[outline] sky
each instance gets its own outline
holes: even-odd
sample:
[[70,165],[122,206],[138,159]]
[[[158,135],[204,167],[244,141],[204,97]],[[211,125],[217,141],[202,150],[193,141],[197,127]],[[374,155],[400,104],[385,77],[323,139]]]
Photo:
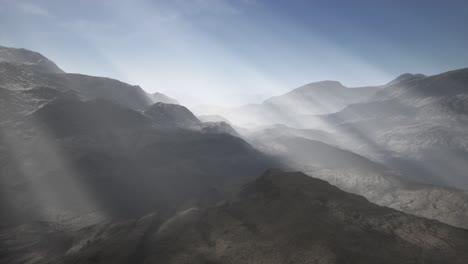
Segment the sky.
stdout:
[[228,106],[259,102],[311,82],[326,80],[336,80],[347,86],[353,87],[383,84],[405,72],[433,74],[468,66],[468,0],[433,1],[429,0],[341,0],[151,0],[0,0],[0,45],[25,48],[40,52],[68,72],[110,77],[140,86],[148,92],[162,92],[177,99],[187,105],[206,104]]

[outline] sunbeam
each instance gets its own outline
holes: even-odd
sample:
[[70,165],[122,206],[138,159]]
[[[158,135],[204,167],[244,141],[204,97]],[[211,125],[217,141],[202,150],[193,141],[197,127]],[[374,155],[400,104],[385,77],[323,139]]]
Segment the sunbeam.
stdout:
[[[68,155],[58,146],[59,141],[55,137],[47,128],[41,120],[37,120],[33,117],[33,113],[23,114],[22,121],[15,120],[2,123],[1,129],[2,149],[6,159],[2,171],[2,184],[11,196],[6,198],[14,204],[13,208],[21,208],[19,214],[24,216],[27,221],[34,220],[39,220],[55,222],[70,222],[78,220],[82,223],[92,224],[105,219],[105,212],[99,208],[97,203],[80,180],[79,173],[74,170],[67,159]],[[15,109],[7,108],[2,110],[9,113],[15,113]],[[20,127],[26,128],[21,133],[17,132]],[[26,104],[28,99],[25,95],[22,99]],[[17,221],[24,221],[23,218]]]
[[153,263],[183,264],[272,263],[360,263],[429,263],[468,264],[468,86],[467,49],[468,1],[427,2],[315,0],[118,0],[112,1],[0,0],[0,263],[16,264]]

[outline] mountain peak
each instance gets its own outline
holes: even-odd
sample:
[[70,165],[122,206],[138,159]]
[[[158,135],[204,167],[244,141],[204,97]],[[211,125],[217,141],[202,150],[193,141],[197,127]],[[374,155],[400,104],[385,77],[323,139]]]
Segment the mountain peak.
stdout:
[[61,69],[53,62],[41,54],[40,53],[21,48],[15,48],[0,46],[0,62],[5,62],[17,64],[26,66],[38,71],[48,73],[63,73],[65,72]]
[[196,126],[201,123],[199,119],[189,110],[185,107],[181,105],[164,103],[162,102],[157,102],[149,107],[144,113],[159,125],[173,127],[182,127],[187,128]]
[[[299,116],[325,114],[338,111],[350,104],[360,102],[368,98],[374,94],[376,89],[370,87],[356,88],[347,88],[337,81],[326,80],[318,82],[307,84],[281,95],[271,97],[263,102],[263,106],[270,107],[266,111],[267,114],[272,113],[276,113],[280,110],[284,112],[281,116]],[[272,120],[276,119],[277,114],[273,114]],[[275,123],[289,122],[281,120]],[[286,123],[295,126],[298,124],[290,123]],[[291,120],[289,117],[287,119]]]
[[309,89],[330,89],[343,88],[347,88],[338,81],[329,80],[325,80],[323,81],[315,82],[307,84],[296,89],[296,90]]
[[427,77],[426,75],[418,73],[419,74],[405,73],[403,74],[402,74],[393,80],[388,83],[389,85],[404,81],[410,81]]

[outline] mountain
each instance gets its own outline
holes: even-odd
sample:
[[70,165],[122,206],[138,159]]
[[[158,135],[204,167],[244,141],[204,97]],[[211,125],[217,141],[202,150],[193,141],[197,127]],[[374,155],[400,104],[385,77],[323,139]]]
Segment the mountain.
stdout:
[[419,100],[422,98],[430,98],[438,96],[452,96],[467,93],[466,83],[468,79],[468,68],[461,69],[430,76],[422,76],[420,75],[416,78],[410,78],[403,81],[396,82],[392,82],[374,95],[375,99],[381,99],[397,98],[403,102],[409,102],[415,100],[420,101],[420,103],[425,103]]
[[188,129],[196,127],[201,125],[201,121],[189,110],[185,107],[181,105],[175,104],[169,104],[161,102],[158,102],[149,107],[145,112],[145,114],[158,124],[162,126],[170,126],[187,128]]
[[[468,231],[456,228],[434,221],[407,215],[391,209],[372,204],[362,197],[344,192],[324,181],[312,178],[301,173],[286,173],[276,170],[269,170],[260,177],[243,187],[236,198],[208,208],[192,208],[169,215],[160,211],[137,220],[105,223],[94,225],[71,232],[64,227],[39,224],[25,226],[20,229],[1,229],[0,234],[3,245],[0,252],[0,261],[10,263],[22,263],[33,260],[38,263],[246,263],[467,263]],[[44,236],[48,236],[47,243],[40,243]]]
[[166,95],[158,92],[156,92],[152,94],[149,94],[149,97],[152,99],[153,103],[157,103],[160,102],[168,104],[179,104],[179,102],[177,100]]
[[174,128],[179,128],[200,131],[204,133],[215,134],[229,134],[236,137],[240,137],[236,130],[229,124],[225,122],[202,122],[187,108],[181,105],[158,102],[149,107],[144,113],[147,116],[155,122],[159,127]]
[[31,129],[37,129],[37,127],[41,127],[58,138],[78,135],[99,133],[108,131],[113,132],[121,130],[133,130],[150,125],[146,117],[135,111],[121,106],[109,101],[100,99],[83,102],[75,99],[66,99],[62,100],[58,100],[54,100],[28,115],[25,121],[31,125]]
[[236,133],[227,123],[202,123],[186,108],[178,105],[158,103],[151,105],[147,102],[146,94],[140,88],[113,79],[76,74],[56,73],[46,73],[17,63],[3,61],[0,66],[9,71],[2,71],[0,109],[0,145],[1,197],[7,197],[1,202],[2,221],[8,225],[39,220],[58,222],[75,219],[79,222],[94,221],[95,215],[124,217],[139,215],[167,206],[172,208],[183,207],[203,200],[212,201],[202,193],[213,193],[214,197],[221,196],[221,189],[239,185],[250,175],[255,175],[276,163],[254,149],[242,139],[235,137]]
[[[298,131],[293,130],[291,134],[286,134],[286,129],[282,128],[279,133],[274,133],[275,128],[270,128],[263,133],[259,132],[254,137],[250,137],[251,143],[261,151],[277,157],[293,169],[302,171],[307,174],[327,181],[343,190],[363,196],[373,203],[393,208],[406,213],[437,220],[452,225],[468,229],[468,192],[455,189],[431,185],[419,184],[408,180],[405,176],[378,163],[350,151],[326,144],[322,142],[298,136],[293,133]],[[314,135],[309,131],[311,133],[302,136]]]
[[17,90],[30,89],[40,87],[53,87],[60,90],[63,87],[59,87],[57,83],[55,83],[53,79],[50,78],[48,74],[34,69],[25,65],[22,65],[5,61],[0,61],[0,87],[11,90]]
[[[34,220],[55,221],[59,219],[75,219],[80,215],[86,223],[88,216],[92,218],[97,213],[103,216],[122,218],[139,216],[161,208],[183,208],[192,204],[216,202],[218,198],[203,197],[210,193],[215,197],[222,197],[234,188],[265,169],[277,163],[265,155],[255,150],[245,141],[228,133],[214,130],[206,130],[204,125],[194,117],[192,113],[182,106],[157,103],[143,113],[125,107],[110,101],[102,100],[81,101],[77,98],[60,96],[43,104],[11,122],[2,123],[0,167],[1,197],[8,197],[0,210],[9,214],[2,214],[2,223],[12,225]],[[194,122],[198,127],[186,127]],[[25,91],[14,91],[21,94]]]
[[231,122],[225,118],[221,116],[217,115],[201,115],[196,117],[203,122],[224,122],[230,124]]
[[402,74],[393,80],[388,83],[387,85],[392,85],[400,82],[404,82],[408,81],[415,80],[427,77],[426,75],[422,74],[417,74],[406,73]]
[[129,108],[142,111],[151,105],[151,99],[147,97],[146,93],[139,85],[132,85],[116,80],[109,78],[91,76],[79,74],[56,74],[49,77],[58,84],[58,86],[77,92],[84,100],[99,99],[104,99],[109,100]]
[[0,46],[0,87],[11,90],[23,90],[39,88],[43,87],[55,89],[59,91],[75,91],[83,100],[102,99],[110,100],[129,108],[142,111],[151,104],[151,100],[139,86],[130,85],[120,81],[108,78],[66,73],[61,70],[52,62],[38,53],[23,49],[5,48]]
[[232,135],[236,137],[241,137],[239,133],[229,124],[225,122],[204,122],[201,127],[201,131],[208,133],[223,133]]
[[322,82],[311,83],[295,89],[283,95],[272,97],[262,103],[270,108],[279,109],[293,115],[306,115],[315,114],[332,113],[342,109],[348,105],[363,101],[372,96],[377,90],[375,87],[349,88],[336,81],[320,81]]
[[34,52],[29,50],[0,46],[0,62],[4,62],[18,64],[34,70],[46,73],[65,73],[56,64],[48,59],[38,52]]
[[303,116],[326,114],[338,111],[349,105],[367,100],[378,91],[378,87],[369,87],[349,88],[336,81],[323,81],[305,85],[282,95],[277,96],[267,99],[261,104],[250,104],[235,108],[210,107],[206,106],[193,108],[197,115],[220,115],[226,118],[236,125],[247,127],[257,127],[265,125],[279,124],[283,124],[295,127],[303,127]]
[[320,116],[322,122],[328,124],[328,130],[336,134],[337,138],[341,138],[341,146],[350,149],[368,157],[376,159],[390,167],[401,171],[412,180],[430,184],[434,184],[457,188],[468,189],[468,179],[465,174],[468,169],[466,157],[468,156],[468,114],[468,69],[461,69],[432,76],[412,78],[389,83],[382,88],[366,102],[351,105],[336,113]]

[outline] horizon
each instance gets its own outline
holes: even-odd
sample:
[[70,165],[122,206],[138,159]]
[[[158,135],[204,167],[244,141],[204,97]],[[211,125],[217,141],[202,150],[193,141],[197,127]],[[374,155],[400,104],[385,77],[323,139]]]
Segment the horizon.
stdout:
[[384,84],[405,73],[432,75],[466,67],[468,38],[463,25],[468,24],[468,18],[464,15],[468,9],[468,4],[462,1],[452,1],[445,3],[430,1],[421,6],[417,2],[407,3],[396,1],[380,4],[362,0],[350,4],[337,1],[296,2],[251,0],[141,1],[136,2],[118,1],[97,3],[90,1],[68,4],[53,0],[35,1],[20,1],[0,0],[0,40],[2,45],[28,49],[39,52],[53,61],[66,72],[108,77],[139,86],[149,93],[160,92],[176,99],[186,105],[221,105],[231,107],[261,102],[270,97],[282,94],[306,84],[326,80],[338,81],[347,87],[377,86]]

